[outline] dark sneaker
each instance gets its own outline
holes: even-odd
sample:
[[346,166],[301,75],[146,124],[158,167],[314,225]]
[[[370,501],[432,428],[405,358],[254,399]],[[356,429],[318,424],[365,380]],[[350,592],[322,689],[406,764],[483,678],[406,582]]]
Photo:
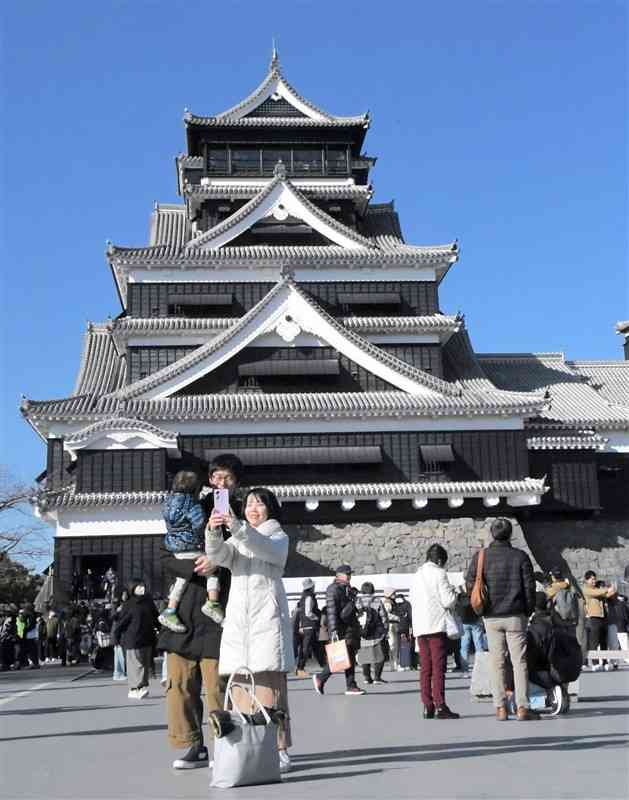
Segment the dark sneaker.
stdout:
[[208,766],[209,762],[208,751],[206,747],[204,746],[193,745],[183,757],[174,760],[172,764],[174,769],[194,769]]
[[161,625],[174,632],[179,633],[186,633],[188,628],[182,623],[174,609],[166,609],[159,615],[158,620]]
[[324,686],[321,681],[319,675],[314,674],[312,677],[313,687],[317,694],[322,696],[324,693]]
[[362,689],[357,686],[350,688],[345,691],[345,695],[352,696],[356,696],[365,695],[366,691]]
[[423,710],[422,715],[424,719],[434,719],[435,715],[435,709],[433,708],[424,707]]
[[364,680],[365,684],[370,685],[374,683],[374,680],[370,678],[365,678]]
[[435,718],[441,720],[455,719],[459,719],[460,715],[450,710],[446,704],[436,709]]

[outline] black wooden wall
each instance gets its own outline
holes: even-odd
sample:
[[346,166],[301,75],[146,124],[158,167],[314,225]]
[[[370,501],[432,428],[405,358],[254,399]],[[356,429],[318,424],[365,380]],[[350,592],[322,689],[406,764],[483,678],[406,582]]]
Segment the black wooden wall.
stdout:
[[[339,375],[323,376],[313,374],[299,377],[279,376],[271,378],[260,378],[255,381],[255,388],[266,393],[285,392],[349,392],[394,390],[395,387],[330,347],[278,348],[251,347],[244,349],[231,359],[210,373],[180,390],[177,395],[192,395],[244,391],[244,387],[239,385],[238,366],[244,364],[269,361],[313,361],[339,358]],[[439,345],[383,345],[382,349],[416,367],[437,376],[442,377],[441,349]]]
[[106,451],[84,450],[79,452],[77,460],[77,492],[123,492],[160,491],[167,488],[166,460],[166,451],[161,449],[147,449],[143,450],[110,450]]
[[153,373],[172,363],[195,349],[196,345],[188,345],[184,346],[168,346],[128,347],[127,354],[127,383],[132,383]]
[[[208,451],[230,452],[229,449],[289,447],[304,450],[304,465],[300,466],[248,469],[246,483],[275,483],[296,484],[308,482],[331,482],[410,481],[421,480],[424,474],[420,456],[420,445],[451,444],[456,460],[447,470],[448,477],[455,480],[481,480],[520,479],[528,475],[528,455],[524,433],[520,431],[387,432],[374,432],[205,436],[181,436],[182,463],[170,462],[171,473],[183,465],[201,469]],[[382,447],[383,463],[365,466],[338,465],[325,468],[306,464],[306,447],[378,446]]]
[[[146,283],[130,284],[128,288],[128,312],[130,316],[144,318],[166,317],[175,315],[169,309],[169,297],[188,294],[233,295],[232,309],[217,305],[213,314],[218,317],[238,317],[250,310],[273,288],[274,284],[269,282],[249,283],[217,283]],[[437,284],[433,282],[407,281],[401,282],[370,282],[349,281],[345,282],[322,282],[300,283],[300,288],[309,294],[328,312],[337,316],[348,315],[346,310],[338,301],[338,293],[400,292],[402,302],[398,308],[392,311],[384,307],[380,315],[429,315],[438,312]],[[354,314],[364,316],[365,312],[355,305]]]
[[70,482],[71,476],[68,470],[72,464],[70,454],[66,451],[64,451],[62,439],[52,438],[48,440],[47,447],[46,484],[46,489],[57,489],[62,487]]
[[145,535],[105,536],[89,535],[91,536],[59,538],[55,538],[55,562],[56,576],[60,578],[69,590],[74,569],[81,570],[81,561],[84,557],[103,556],[103,564],[116,564],[121,588],[133,577],[139,577],[146,581],[150,591],[155,595],[162,595],[167,592],[169,580],[162,573],[160,554],[163,546],[163,535]]

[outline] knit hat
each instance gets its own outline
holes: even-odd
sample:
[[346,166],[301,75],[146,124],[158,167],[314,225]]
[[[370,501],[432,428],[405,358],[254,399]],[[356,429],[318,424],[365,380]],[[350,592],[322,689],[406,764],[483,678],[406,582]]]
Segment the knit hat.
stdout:
[[314,581],[310,578],[305,578],[302,582],[302,588],[305,590],[312,588],[314,588]]
[[346,564],[342,564],[336,568],[336,574],[350,575],[352,572],[350,565]]

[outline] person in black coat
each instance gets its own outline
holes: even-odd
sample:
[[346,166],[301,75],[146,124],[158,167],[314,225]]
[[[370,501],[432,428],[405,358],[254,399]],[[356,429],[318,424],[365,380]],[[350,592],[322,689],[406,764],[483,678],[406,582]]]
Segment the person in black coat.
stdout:
[[[169,744],[175,748],[186,748],[187,752],[173,762],[174,769],[188,769],[207,766],[209,761],[207,748],[204,744],[202,686],[205,686],[208,713],[222,708],[223,700],[218,671],[218,663],[222,628],[200,611],[207,597],[206,580],[202,573],[195,572],[195,567],[210,572],[214,567],[206,556],[201,556],[197,561],[177,559],[165,548],[162,552],[162,567],[172,580],[178,576],[188,581],[178,606],[178,615],[186,627],[186,633],[177,633],[162,627],[158,642],[158,649],[165,651],[167,660],[166,697]],[[221,569],[219,601],[224,608],[228,598],[229,574]]]
[[[507,518],[496,518],[491,524],[492,543],[484,550],[483,580],[487,588],[489,603],[483,614],[489,647],[493,697],[496,710],[496,718],[502,722],[508,719],[505,678],[506,655],[508,651],[513,666],[517,709],[516,716],[519,721],[536,721],[540,717],[529,709],[526,653],[527,641],[526,635],[528,618],[535,608],[535,582],[531,560],[525,552],[511,545],[512,524]],[[471,596],[478,567],[479,551],[473,557],[466,576],[467,589]]]
[[[360,647],[361,629],[358,619],[356,602],[358,594],[357,590],[350,585],[351,575],[351,567],[345,564],[337,567],[335,581],[329,585],[326,592],[327,626],[331,642],[345,639],[350,665],[345,671],[346,685],[346,695],[364,695],[365,691],[358,687],[355,678],[356,653]],[[325,685],[331,674],[328,663],[321,673],[313,676],[313,684],[316,692],[322,696]]]
[[140,578],[133,578],[128,585],[129,598],[123,606],[117,628],[117,635],[126,652],[127,670],[130,699],[143,699],[149,695],[149,671],[151,666],[153,650],[156,640],[156,632],[159,627],[157,610],[150,595],[146,591],[145,583]]

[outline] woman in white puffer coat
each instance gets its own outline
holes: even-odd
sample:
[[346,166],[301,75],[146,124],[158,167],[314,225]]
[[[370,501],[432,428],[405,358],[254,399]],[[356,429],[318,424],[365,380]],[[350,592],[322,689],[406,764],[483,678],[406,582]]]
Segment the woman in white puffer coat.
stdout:
[[[288,553],[289,541],[279,522],[280,508],[276,497],[269,489],[256,488],[248,491],[243,500],[244,523],[229,515],[222,515],[215,510],[210,517],[205,552],[212,563],[230,569],[232,576],[220,647],[219,674],[229,675],[245,665],[254,673],[257,698],[264,706],[282,710],[286,717],[284,724],[278,727],[278,745],[282,772],[291,768],[287,749],[292,745],[288,712],[287,673],[293,671],[295,666],[288,604],[282,580]],[[241,694],[235,689],[234,699],[244,713],[256,710],[240,705]],[[225,542],[221,532],[222,524],[231,530],[231,537]]]
[[444,568],[448,558],[446,550],[440,544],[432,544],[428,550],[426,562],[418,569],[412,580],[410,591],[410,600],[412,608],[413,630],[418,641],[420,660],[420,684],[424,718],[455,719],[460,716],[450,710],[445,702],[445,677],[447,661],[448,643],[446,632],[446,612],[454,607],[457,595],[455,589],[449,582]]

